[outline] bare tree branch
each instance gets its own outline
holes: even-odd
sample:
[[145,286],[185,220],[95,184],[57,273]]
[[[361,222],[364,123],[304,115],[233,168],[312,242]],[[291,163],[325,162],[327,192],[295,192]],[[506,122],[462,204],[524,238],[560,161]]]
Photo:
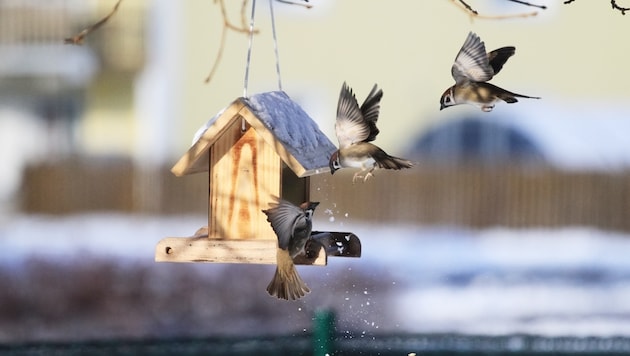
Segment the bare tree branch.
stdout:
[[611,0],[611,4],[613,9],[618,10],[620,11],[622,15],[626,15],[625,14],[626,11],[630,11],[630,8],[626,7],[621,7],[618,5],[617,4],[616,0]]
[[[240,27],[233,24],[229,21],[225,4],[225,0],[215,0],[215,3],[219,3],[220,8],[223,21],[223,26],[222,28],[220,45],[214,62],[209,74],[204,81],[205,83],[209,83],[214,75],[222,58],[227,36],[228,30],[232,30],[240,33],[249,34],[249,27],[247,23],[246,10],[248,4],[248,0],[241,0],[240,19],[241,24]],[[297,5],[305,7],[309,9],[312,8],[312,5],[293,2],[288,0],[274,0],[279,2],[293,5]],[[255,35],[259,32],[257,29],[253,29]],[[304,0],[302,1],[308,2],[308,0]]]
[[459,2],[465,9],[469,11],[474,15],[478,15],[478,12],[475,10],[463,0],[459,0]]
[[[535,16],[539,13],[536,11],[516,14],[504,15],[483,15],[469,5],[466,1],[462,0],[451,0],[456,6],[469,14],[471,18],[490,19],[507,19],[525,17],[530,17]],[[512,2],[531,7],[536,7],[542,9],[546,9],[546,6],[542,5],[538,5],[523,1],[519,0],[505,0]]]
[[118,0],[109,14],[94,24],[83,30],[77,34],[72,37],[66,38],[64,40],[64,44],[82,45],[85,37],[90,33],[96,30],[107,22],[116,12],[122,0]]
[[[247,6],[248,0],[243,0],[241,4],[241,9],[240,13],[241,17],[241,27],[234,25],[229,21],[225,4],[224,0],[215,0],[215,3],[219,3],[223,20],[223,26],[222,28],[220,45],[214,62],[209,74],[204,81],[205,83],[209,83],[215,73],[222,58],[225,46],[227,34],[228,30],[232,30],[240,33],[244,33],[248,34],[249,30],[247,23],[245,12]],[[258,30],[254,30],[254,33],[258,33]]]
[[[620,11],[621,14],[624,15],[626,14],[626,11],[630,11],[630,7],[622,7],[618,5],[616,0],[611,0],[611,5],[613,10],[617,10]],[[575,1],[576,0],[567,0],[562,3],[566,4],[569,4]]]
[[507,0],[509,1],[520,4],[528,6],[535,7],[545,10],[547,7],[544,5],[539,5],[530,3],[525,1],[519,0]]

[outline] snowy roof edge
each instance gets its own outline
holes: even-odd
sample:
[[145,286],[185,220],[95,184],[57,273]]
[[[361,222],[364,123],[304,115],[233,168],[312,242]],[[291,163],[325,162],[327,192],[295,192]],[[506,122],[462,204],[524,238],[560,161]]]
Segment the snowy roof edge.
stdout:
[[[320,129],[315,121],[294,101],[283,91],[272,91],[257,94],[247,98],[241,98],[245,104],[259,120],[263,124],[265,129],[273,135],[276,141],[280,142],[287,153],[303,167],[305,173],[299,174],[293,170],[300,177],[329,172],[329,158],[337,148]],[[290,164],[283,158],[288,166]]]
[[316,123],[283,91],[277,91],[257,94],[248,98],[240,97],[236,99],[228,106],[220,111],[196,132],[193,144],[170,170],[177,176],[181,176],[208,171],[209,167],[209,149],[223,133],[228,126],[239,116],[244,118],[265,141],[275,150],[278,155],[293,171],[299,177],[304,177],[329,171],[328,162],[329,157],[336,148],[320,130]]

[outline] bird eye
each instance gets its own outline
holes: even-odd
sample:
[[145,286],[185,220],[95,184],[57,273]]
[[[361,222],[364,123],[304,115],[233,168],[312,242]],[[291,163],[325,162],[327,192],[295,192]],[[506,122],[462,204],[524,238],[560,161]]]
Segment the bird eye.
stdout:
[[451,100],[450,96],[446,96],[445,99],[445,103],[450,103],[451,101]]

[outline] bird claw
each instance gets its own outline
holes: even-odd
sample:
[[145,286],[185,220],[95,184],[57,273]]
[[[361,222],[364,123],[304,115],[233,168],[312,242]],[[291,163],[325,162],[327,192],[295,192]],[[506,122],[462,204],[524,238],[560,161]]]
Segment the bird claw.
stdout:
[[363,182],[365,182],[372,177],[373,177],[373,175],[372,171],[368,172],[365,176],[359,174],[365,171],[361,171],[356,173],[355,173],[352,180],[353,184],[356,183],[357,180],[363,179]]

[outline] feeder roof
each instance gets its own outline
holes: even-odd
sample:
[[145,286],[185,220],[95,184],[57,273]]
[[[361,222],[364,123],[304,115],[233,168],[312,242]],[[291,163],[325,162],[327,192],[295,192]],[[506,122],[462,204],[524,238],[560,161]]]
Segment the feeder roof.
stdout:
[[238,98],[232,104],[221,111],[204,125],[196,134],[192,147],[180,159],[172,169],[173,173],[178,176],[206,171],[208,170],[210,148],[232,123],[242,117],[276,152],[298,177],[302,177],[329,171],[329,158],[336,149],[334,145],[319,129],[316,123],[283,91],[274,91],[257,94],[247,98]]

